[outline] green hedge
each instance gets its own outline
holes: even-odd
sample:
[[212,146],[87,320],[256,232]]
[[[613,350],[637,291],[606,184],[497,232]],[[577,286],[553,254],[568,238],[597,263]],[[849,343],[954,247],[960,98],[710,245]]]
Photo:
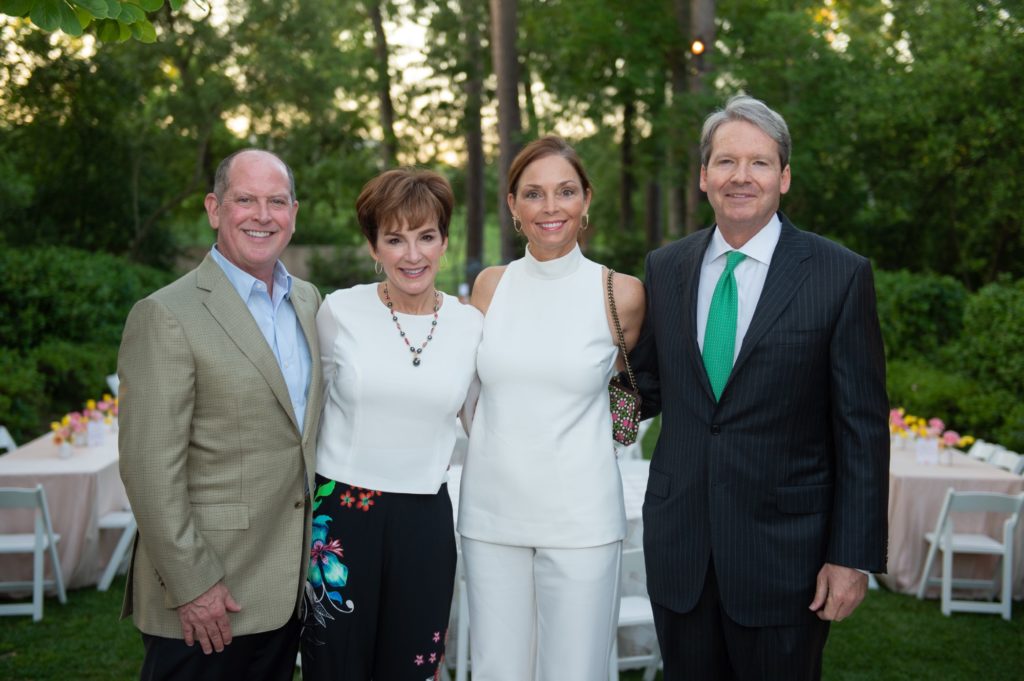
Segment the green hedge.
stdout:
[[887,360],[904,359],[909,360],[934,359],[940,348],[959,338],[963,324],[965,304],[969,295],[962,284],[948,276],[914,273],[905,270],[895,271],[875,271],[875,279],[878,303],[878,312],[884,338]]
[[64,247],[49,247],[34,249],[4,249],[0,254],[0,374],[0,423],[5,424],[19,443],[43,433],[50,421],[69,411],[82,408],[85,399],[98,397],[108,390],[104,377],[116,370],[116,356],[124,321],[134,302],[173,279],[172,274],[142,266],[115,256]]
[[890,403],[921,417],[940,417],[955,430],[996,442],[1013,450],[1024,451],[1024,280],[1013,282],[1005,278],[969,295],[958,283],[945,277],[879,271],[876,275],[879,311],[888,358],[887,373]]

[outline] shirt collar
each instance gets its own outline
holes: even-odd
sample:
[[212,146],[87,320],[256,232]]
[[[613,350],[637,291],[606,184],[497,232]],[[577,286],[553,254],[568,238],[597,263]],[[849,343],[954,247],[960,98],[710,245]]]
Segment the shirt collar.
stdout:
[[781,222],[776,212],[767,224],[739,249],[735,249],[726,242],[717,224],[706,252],[706,262],[711,262],[730,251],[737,250],[743,253],[749,259],[755,260],[765,265],[769,265],[774,251],[781,234]]
[[[213,259],[221,267],[232,286],[238,293],[243,301],[248,301],[253,289],[260,280],[238,267],[224,256],[214,243],[211,253]],[[292,285],[292,277],[288,272],[282,262],[278,260],[275,264],[273,275],[274,280],[273,297],[275,301],[289,297]]]

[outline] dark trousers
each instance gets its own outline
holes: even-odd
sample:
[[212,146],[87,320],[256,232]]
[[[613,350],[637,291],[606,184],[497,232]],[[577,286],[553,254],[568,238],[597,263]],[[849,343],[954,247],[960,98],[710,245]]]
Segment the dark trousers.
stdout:
[[456,554],[452,508],[446,484],[435,494],[404,494],[367,490],[328,480],[318,475],[311,552],[311,567],[306,589],[301,640],[303,678],[307,680],[342,679],[349,681],[421,681],[434,676],[443,659],[453,591]]
[[233,637],[232,643],[226,646],[222,652],[205,655],[198,642],[189,648],[182,639],[174,639],[142,634],[145,656],[140,676],[141,681],[249,681],[255,679],[270,681],[292,681],[298,648],[300,626],[297,619],[291,618],[287,624],[276,630],[255,634]]
[[814,619],[797,626],[745,627],[732,620],[722,608],[713,563],[708,566],[702,595],[693,610],[683,615],[652,602],[656,630],[664,662],[664,681],[816,681],[821,677],[822,654],[829,630],[829,623]]

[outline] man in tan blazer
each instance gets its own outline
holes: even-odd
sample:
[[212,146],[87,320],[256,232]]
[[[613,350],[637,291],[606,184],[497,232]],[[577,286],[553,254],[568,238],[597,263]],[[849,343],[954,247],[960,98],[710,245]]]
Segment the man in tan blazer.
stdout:
[[118,362],[120,381],[120,471],[139,526],[122,612],[141,630],[146,653],[141,679],[291,679],[298,643],[297,607],[303,590],[308,556],[311,488],[322,390],[315,317],[322,296],[311,284],[291,277],[278,259],[293,235],[298,207],[291,170],[281,159],[265,151],[247,150],[228,156],[217,169],[214,190],[204,201],[218,243],[195,270],[136,304],[126,322]]

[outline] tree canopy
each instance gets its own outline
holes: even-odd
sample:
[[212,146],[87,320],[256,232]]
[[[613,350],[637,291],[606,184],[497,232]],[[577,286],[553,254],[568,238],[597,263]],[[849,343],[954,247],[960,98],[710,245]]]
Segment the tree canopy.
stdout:
[[[1024,36],[1019,4],[1003,0],[805,0],[789,3],[760,0],[656,0],[639,4],[618,0],[518,0],[512,45],[493,51],[488,4],[460,0],[368,0],[329,4],[310,0],[213,0],[184,7],[184,0],[0,0],[0,32],[7,47],[0,65],[0,238],[10,246],[61,243],[128,255],[141,262],[166,265],[176,249],[206,237],[200,203],[218,159],[241,146],[261,145],[281,153],[296,169],[302,206],[297,239],[309,243],[358,243],[351,206],[362,184],[386,164],[415,163],[436,167],[452,179],[472,227],[469,259],[495,260],[496,244],[481,245],[484,222],[497,223],[501,201],[499,150],[548,131],[562,134],[576,144],[595,182],[592,246],[614,258],[617,269],[637,270],[643,250],[684,233],[683,197],[699,169],[691,153],[703,117],[736,91],[758,96],[786,117],[793,135],[792,188],[782,207],[797,224],[840,240],[885,267],[951,274],[971,288],[1024,271],[1021,197],[1024,193],[1024,138],[1020,137]],[[502,108],[494,64],[514,48],[514,75]],[[519,133],[497,134],[510,97],[519,110]],[[714,34],[699,58],[685,49],[698,32]],[[698,226],[713,219],[705,202],[695,215]],[[699,15],[713,7],[714,31]]]

